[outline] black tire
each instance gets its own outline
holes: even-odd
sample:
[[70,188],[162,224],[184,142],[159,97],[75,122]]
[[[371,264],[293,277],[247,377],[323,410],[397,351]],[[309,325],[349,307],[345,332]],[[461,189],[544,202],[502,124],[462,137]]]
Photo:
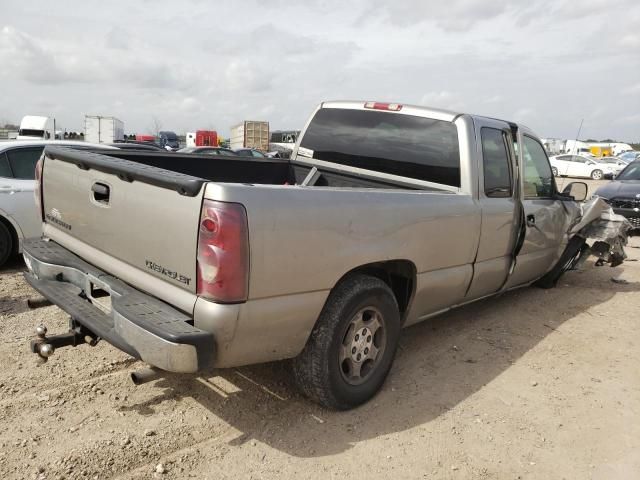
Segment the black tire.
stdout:
[[604,178],[604,176],[602,170],[596,169],[591,172],[591,178],[594,180],[600,180]]
[[552,167],[552,173],[554,177],[558,177],[559,175],[558,176],[558,171],[556,167]]
[[13,252],[13,237],[11,233],[5,224],[0,220],[0,268],[4,265]]
[[[306,396],[325,407],[341,410],[350,409],[367,401],[375,395],[383,384],[393,362],[401,329],[399,309],[395,297],[387,284],[377,278],[360,274],[355,274],[345,279],[333,289],[303,350],[292,362],[294,378],[299,388]],[[377,347],[379,357],[372,361],[372,365],[359,384],[354,384],[347,379],[344,364],[348,359],[341,361],[341,354],[345,348],[343,343],[352,330],[356,317],[369,309],[376,311],[384,332],[384,346]],[[353,340],[359,340],[356,334]]]
[[560,258],[553,268],[542,277],[533,284],[539,288],[548,289],[555,287],[558,281],[565,271],[571,269],[586,242],[585,239],[576,235],[569,240],[568,244]]

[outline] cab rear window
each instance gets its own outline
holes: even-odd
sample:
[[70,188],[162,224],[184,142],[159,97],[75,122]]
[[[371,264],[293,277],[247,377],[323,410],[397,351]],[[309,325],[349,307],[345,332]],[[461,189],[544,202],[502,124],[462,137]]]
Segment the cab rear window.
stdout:
[[312,151],[313,158],[334,163],[431,182],[460,187],[460,156],[457,129],[453,123],[421,117],[390,112],[324,108],[316,113],[302,139],[300,146]]

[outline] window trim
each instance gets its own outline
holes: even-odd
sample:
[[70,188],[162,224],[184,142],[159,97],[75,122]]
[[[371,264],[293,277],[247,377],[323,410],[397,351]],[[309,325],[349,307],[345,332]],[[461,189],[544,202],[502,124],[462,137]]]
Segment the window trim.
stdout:
[[[503,129],[490,126],[482,126],[480,129],[480,144],[482,155],[482,173],[483,185],[482,191],[485,198],[514,198],[514,188],[513,181],[514,177],[513,172],[513,160],[507,136],[507,132]],[[491,195],[487,194],[486,179],[485,172],[486,174],[485,163],[485,153],[482,132],[486,129],[494,130],[500,133],[504,149],[506,154],[509,177],[509,195]]]
[[29,150],[35,150],[40,149],[40,157],[43,152],[46,145],[39,146],[37,145],[25,145],[23,146],[18,146],[13,148],[9,148],[1,152],[6,155],[7,161],[11,170],[14,180],[22,180],[31,181],[35,180],[35,168],[34,171],[34,178],[20,178],[16,177],[15,171],[12,164],[9,154],[11,152]]
[[[522,164],[521,186],[524,200],[555,200],[557,195],[557,188],[553,174],[552,167],[548,156],[543,146],[539,140],[529,134],[523,133],[522,135],[523,139],[522,158],[521,164]],[[549,171],[551,175],[552,183],[552,196],[528,196],[524,195],[525,166],[524,149],[524,138],[528,138],[536,143],[541,147],[545,157],[549,166]]]
[[0,151],[0,159],[4,156],[7,165],[9,169],[10,177],[5,177],[1,175],[0,174],[0,178],[12,179],[16,180],[15,175],[7,154],[6,155],[6,151],[2,151],[1,153]]

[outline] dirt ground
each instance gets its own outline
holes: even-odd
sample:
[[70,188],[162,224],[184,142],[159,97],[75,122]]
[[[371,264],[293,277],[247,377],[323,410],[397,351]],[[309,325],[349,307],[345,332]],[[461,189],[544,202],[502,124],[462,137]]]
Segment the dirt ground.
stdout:
[[525,288],[454,311],[405,330],[393,369],[380,395],[356,410],[338,413],[322,409],[299,395],[291,383],[286,362],[213,372],[203,376],[175,376],[134,387],[128,373],[144,366],[103,342],[95,347],[64,348],[41,366],[28,350],[28,342],[38,324],[45,323],[52,334],[66,330],[67,316],[54,305],[30,311],[24,301],[34,294],[20,276],[24,265],[18,261],[0,272],[0,479],[114,478],[125,479],[164,478],[258,478],[599,479],[640,479],[640,238],[634,237],[627,249],[629,260],[619,268],[597,267],[589,261],[582,271],[566,273],[555,290]]

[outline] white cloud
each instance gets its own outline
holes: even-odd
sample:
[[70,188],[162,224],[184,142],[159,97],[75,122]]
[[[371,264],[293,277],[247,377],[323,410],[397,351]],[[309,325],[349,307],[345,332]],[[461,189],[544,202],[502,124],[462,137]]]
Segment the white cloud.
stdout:
[[105,37],[105,45],[109,48],[120,50],[126,50],[131,44],[131,36],[122,28],[118,26],[113,26],[107,33]]
[[60,60],[52,52],[48,50],[32,37],[10,26],[4,26],[0,34],[0,60],[5,68],[1,69],[3,77],[16,76],[34,83],[46,83],[55,84],[71,80],[60,64]]
[[640,48],[640,33],[629,33],[622,36],[619,41],[620,45],[625,47]]
[[419,103],[421,105],[455,111],[462,111],[464,108],[464,103],[458,95],[448,91],[440,91],[438,92],[428,92],[423,95]]
[[535,112],[532,108],[524,107],[517,110],[513,113],[513,120],[517,122],[526,123],[531,119]]
[[628,86],[622,90],[622,93],[630,95],[640,95],[640,83],[636,83],[636,84]]
[[120,116],[128,131],[145,130],[155,114],[166,128],[184,132],[206,127],[228,132],[230,126],[245,118],[270,119],[273,128],[300,128],[318,102],[331,99],[358,99],[413,103],[523,121],[544,136],[572,137],[582,117],[592,137],[638,141],[637,122],[619,120],[640,110],[637,80],[640,69],[640,37],[636,32],[640,17],[640,4],[635,0],[584,0],[578,5],[568,0],[495,1],[477,0],[401,0],[391,3],[385,0],[311,0],[297,3],[283,0],[259,0],[213,5],[206,1],[187,0],[178,6],[167,0],[148,2],[73,2],[65,8],[52,8],[49,2],[38,0],[4,5],[0,36],[0,65],[0,81],[3,87],[0,116],[14,122],[29,113],[49,113],[70,129],[81,129],[85,112]]

